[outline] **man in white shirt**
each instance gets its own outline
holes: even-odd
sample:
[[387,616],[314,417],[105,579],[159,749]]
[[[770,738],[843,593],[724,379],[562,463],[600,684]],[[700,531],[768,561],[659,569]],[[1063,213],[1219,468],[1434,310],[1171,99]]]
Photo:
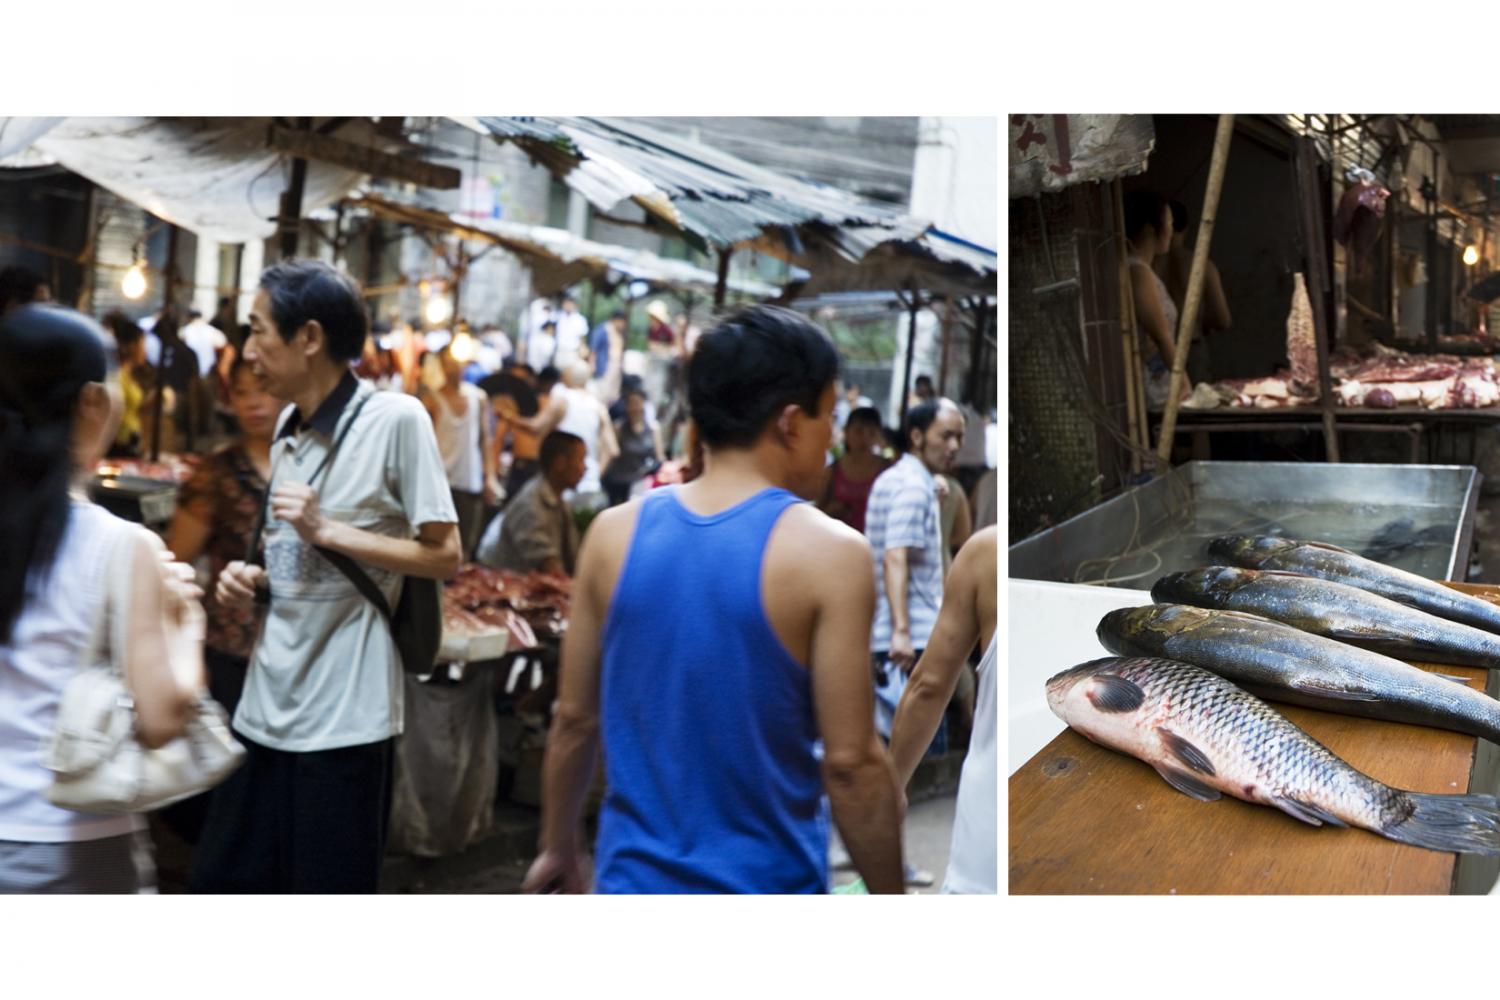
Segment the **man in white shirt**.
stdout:
[[553,364],[561,371],[567,371],[580,356],[589,334],[589,322],[578,310],[576,299],[570,294],[565,294],[562,300],[561,309],[554,317],[556,325],[556,359]]
[[206,378],[213,370],[218,359],[218,353],[228,347],[228,340],[224,333],[207,322],[198,310],[191,310],[189,314],[189,321],[179,334],[184,343],[192,349],[198,360],[200,377]]

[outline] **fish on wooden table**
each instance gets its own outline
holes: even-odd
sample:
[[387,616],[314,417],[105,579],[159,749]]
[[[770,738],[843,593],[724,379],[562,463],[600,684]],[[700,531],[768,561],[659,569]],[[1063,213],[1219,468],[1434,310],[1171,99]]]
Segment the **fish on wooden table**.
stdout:
[[1263,616],[1307,632],[1374,651],[1398,659],[1500,669],[1500,635],[1441,618],[1348,584],[1295,573],[1216,566],[1165,575],[1151,588],[1152,599],[1160,604],[1183,603],[1203,608],[1243,612]]
[[1171,604],[1115,610],[1103,616],[1096,631],[1101,644],[1114,654],[1164,657],[1209,669],[1260,697],[1345,714],[1445,729],[1483,738],[1500,745],[1500,701],[1467,686],[1463,679],[1425,671],[1396,659],[1310,633],[1254,614]]
[[1170,660],[1140,657],[1107,657],[1073,667],[1046,681],[1048,704],[1059,718],[1090,740],[1147,762],[1178,791],[1205,802],[1227,794],[1251,803],[1272,806],[1309,825],[1357,826],[1395,841],[1441,851],[1500,855],[1500,805],[1493,796],[1428,794],[1392,788],[1354,768],[1264,702],[1208,670]]
[[1300,541],[1269,536],[1225,535],[1210,540],[1208,552],[1211,559],[1253,569],[1288,571],[1349,584],[1443,618],[1500,634],[1500,607],[1457,591],[1412,573],[1371,560],[1345,549],[1325,543]]

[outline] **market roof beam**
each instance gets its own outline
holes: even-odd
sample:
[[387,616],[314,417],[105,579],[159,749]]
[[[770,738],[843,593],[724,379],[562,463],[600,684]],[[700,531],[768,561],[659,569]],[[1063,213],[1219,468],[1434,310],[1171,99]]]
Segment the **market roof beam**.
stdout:
[[271,149],[297,157],[332,164],[375,176],[446,190],[457,189],[460,185],[462,176],[459,170],[420,160],[388,154],[374,148],[316,133],[285,128],[273,123],[268,130],[267,146]]

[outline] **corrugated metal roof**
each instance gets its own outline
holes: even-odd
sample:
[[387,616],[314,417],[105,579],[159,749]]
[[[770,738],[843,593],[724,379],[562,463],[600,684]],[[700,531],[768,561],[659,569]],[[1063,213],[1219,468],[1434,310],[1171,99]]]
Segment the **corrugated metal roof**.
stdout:
[[766,252],[779,242],[790,254],[798,249],[793,227],[815,222],[833,226],[896,227],[904,218],[899,210],[860,199],[839,189],[793,179],[691,140],[667,134],[638,123],[605,118],[482,117],[478,119],[499,141],[514,141],[603,212],[631,199],[668,228],[680,230],[699,246],[721,248],[753,243]]

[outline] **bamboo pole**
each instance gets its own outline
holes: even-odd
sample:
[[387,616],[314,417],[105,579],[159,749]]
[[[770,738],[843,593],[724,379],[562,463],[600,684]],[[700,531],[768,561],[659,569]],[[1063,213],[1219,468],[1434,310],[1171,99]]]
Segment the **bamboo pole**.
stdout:
[[1158,468],[1164,471],[1168,466],[1175,432],[1181,387],[1185,374],[1187,356],[1198,320],[1209,248],[1233,131],[1234,114],[1219,115],[1203,208],[1201,214],[1182,313],[1179,319],[1173,366],[1157,450]]
[[1122,364],[1125,384],[1127,435],[1133,447],[1130,453],[1130,466],[1132,477],[1141,473],[1141,452],[1144,448],[1138,410],[1137,385],[1140,377],[1132,287],[1129,272],[1129,252],[1126,246],[1123,204],[1123,183],[1117,179],[1112,185],[1112,204],[1117,245],[1117,263],[1121,316]]

